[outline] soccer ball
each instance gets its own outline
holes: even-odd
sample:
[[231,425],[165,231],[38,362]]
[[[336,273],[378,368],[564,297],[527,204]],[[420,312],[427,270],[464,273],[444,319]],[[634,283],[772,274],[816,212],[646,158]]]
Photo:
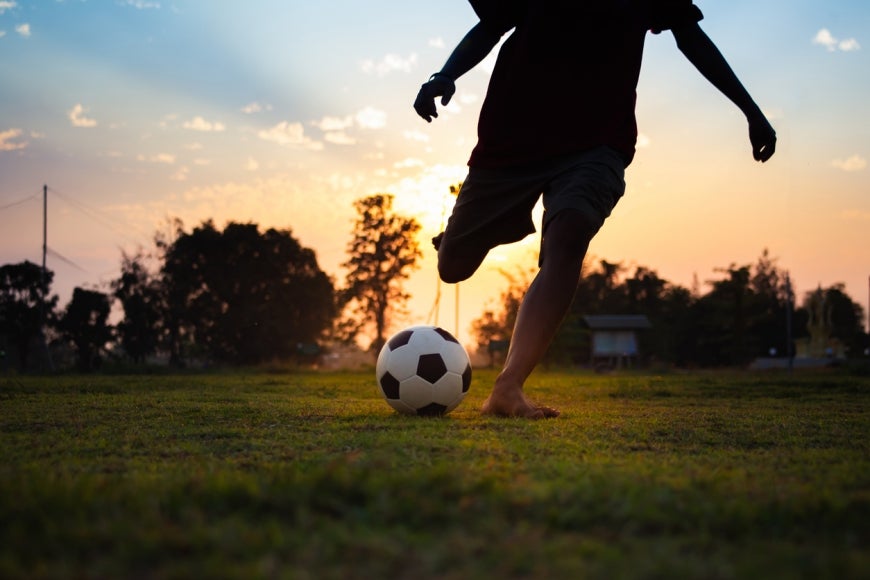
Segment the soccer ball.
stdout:
[[413,326],[394,334],[381,349],[376,366],[376,378],[381,392],[388,404],[401,413],[413,415],[436,416],[447,414],[458,406],[469,389],[472,371],[469,358],[465,350],[449,332],[434,326]]

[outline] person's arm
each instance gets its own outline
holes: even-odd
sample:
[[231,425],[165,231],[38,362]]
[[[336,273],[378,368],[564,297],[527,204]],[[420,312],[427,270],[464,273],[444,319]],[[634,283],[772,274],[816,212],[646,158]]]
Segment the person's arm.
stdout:
[[706,79],[735,104],[745,115],[749,124],[749,133],[754,159],[765,162],[775,153],[776,133],[758,106],[751,97],[714,43],[704,32],[696,22],[671,29],[678,48]]
[[502,32],[487,26],[480,22],[471,29],[453,51],[440,72],[434,74],[421,88],[414,103],[414,107],[418,114],[428,122],[438,116],[434,98],[441,97],[441,105],[447,105],[455,92],[455,85],[454,81],[477,65],[491,52],[502,36]]

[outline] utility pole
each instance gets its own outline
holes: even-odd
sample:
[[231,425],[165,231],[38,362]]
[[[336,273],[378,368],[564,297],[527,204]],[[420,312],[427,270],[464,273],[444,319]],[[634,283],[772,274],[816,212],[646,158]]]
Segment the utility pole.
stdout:
[[44,185],[43,190],[43,234],[42,257],[42,277],[43,303],[45,299],[46,290],[45,286],[46,274],[47,235],[47,185]]
[[792,338],[793,294],[791,282],[789,273],[787,271],[785,275],[786,297],[786,354],[788,358],[788,367],[789,373],[793,373],[794,363],[794,356],[792,342]]
[[47,247],[47,185],[43,185],[43,234],[42,257],[41,286],[41,299],[40,308],[41,312],[40,321],[40,332],[45,350],[46,358],[50,370],[54,370],[45,329],[47,325],[47,310],[46,306],[47,300],[47,267],[46,263]]

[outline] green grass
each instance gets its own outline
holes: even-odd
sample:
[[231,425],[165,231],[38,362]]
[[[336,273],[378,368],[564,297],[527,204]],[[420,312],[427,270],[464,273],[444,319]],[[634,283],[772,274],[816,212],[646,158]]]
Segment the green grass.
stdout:
[[420,419],[396,415],[381,399],[369,374],[223,374],[219,375],[14,377],[0,380],[0,578],[79,577],[416,578],[870,578],[870,379],[835,375],[706,373],[657,376],[553,373],[534,375],[527,390],[537,399],[563,408],[560,419],[540,422],[483,418],[476,412],[494,375],[478,371],[467,400],[446,419]]

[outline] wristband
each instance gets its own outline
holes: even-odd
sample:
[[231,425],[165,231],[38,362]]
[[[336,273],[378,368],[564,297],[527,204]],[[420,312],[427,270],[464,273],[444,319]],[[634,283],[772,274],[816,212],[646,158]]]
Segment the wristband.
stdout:
[[438,77],[442,77],[446,78],[452,82],[455,82],[455,79],[454,79],[448,75],[441,72],[439,72],[430,76],[428,82],[432,81]]

